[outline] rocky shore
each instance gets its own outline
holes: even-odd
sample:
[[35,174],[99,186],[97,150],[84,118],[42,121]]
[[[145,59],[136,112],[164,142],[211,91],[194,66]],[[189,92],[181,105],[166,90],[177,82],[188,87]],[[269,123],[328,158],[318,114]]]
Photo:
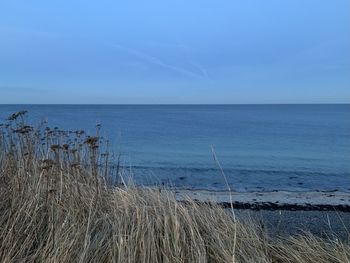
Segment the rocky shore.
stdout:
[[331,211],[350,212],[350,193],[337,191],[329,192],[292,192],[284,191],[262,192],[236,192],[220,191],[198,190],[185,190],[177,189],[174,192],[178,200],[185,201],[188,197],[199,202],[215,202],[226,208],[231,207],[230,196],[231,194],[233,207],[237,209],[268,210],[287,210],[294,211],[298,210],[307,211]]

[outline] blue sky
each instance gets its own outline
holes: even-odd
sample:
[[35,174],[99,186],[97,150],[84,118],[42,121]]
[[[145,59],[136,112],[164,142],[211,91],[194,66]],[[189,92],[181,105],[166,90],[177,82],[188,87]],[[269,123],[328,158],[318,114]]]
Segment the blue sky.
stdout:
[[150,1],[55,1],[23,1],[9,0],[0,2],[0,103],[198,103],[350,103],[350,0],[250,0],[210,1],[204,0]]

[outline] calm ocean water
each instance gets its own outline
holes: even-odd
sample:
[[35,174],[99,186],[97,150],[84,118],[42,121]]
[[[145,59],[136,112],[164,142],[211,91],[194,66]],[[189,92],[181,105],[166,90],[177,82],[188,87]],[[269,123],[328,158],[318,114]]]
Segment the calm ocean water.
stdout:
[[250,191],[289,190],[293,191],[332,190],[350,191],[350,104],[346,105],[157,105],[11,105],[0,105],[0,119],[4,120],[13,112],[24,109],[29,110],[29,120],[34,123],[39,120],[47,118],[50,125],[68,129],[84,129],[93,134],[97,123],[102,124],[102,133],[109,138],[115,151],[122,154],[124,164],[132,167],[136,182],[144,184],[164,183],[183,188],[199,188],[220,190],[225,188],[223,180],[212,157],[211,146],[214,146],[219,160],[233,189],[240,191]]

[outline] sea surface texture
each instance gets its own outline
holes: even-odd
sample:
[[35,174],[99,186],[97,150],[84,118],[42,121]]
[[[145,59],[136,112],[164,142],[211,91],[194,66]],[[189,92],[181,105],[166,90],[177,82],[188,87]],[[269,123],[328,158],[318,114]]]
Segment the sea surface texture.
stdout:
[[211,147],[213,147],[230,185],[235,191],[272,191],[277,190],[300,191],[350,191],[350,104],[346,105],[0,105],[0,118],[2,123],[10,114],[19,110],[29,110],[28,119],[32,124],[47,118],[50,126],[76,130],[84,129],[93,136],[96,124],[102,124],[102,134],[110,139],[113,152],[121,154],[123,165],[132,171],[136,183],[145,185],[162,184],[175,187],[193,189],[225,190],[226,186],[217,164],[214,160]]

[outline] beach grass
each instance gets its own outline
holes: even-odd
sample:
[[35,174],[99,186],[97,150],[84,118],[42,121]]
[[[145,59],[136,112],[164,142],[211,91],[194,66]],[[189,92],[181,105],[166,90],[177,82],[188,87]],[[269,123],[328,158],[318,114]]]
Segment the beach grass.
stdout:
[[108,151],[108,142],[99,136],[99,125],[94,136],[88,136],[82,131],[63,131],[57,128],[48,128],[45,122],[33,127],[26,124],[25,117],[26,112],[19,112],[12,115],[7,122],[0,127],[0,262],[205,262],[319,262],[350,262],[350,241],[338,240],[336,236],[326,239],[307,233],[282,238],[268,236],[263,224],[248,220],[244,221],[233,218],[231,213],[214,204],[201,204],[189,199],[185,202],[178,202],[169,190],[135,186],[120,167],[117,157]]

